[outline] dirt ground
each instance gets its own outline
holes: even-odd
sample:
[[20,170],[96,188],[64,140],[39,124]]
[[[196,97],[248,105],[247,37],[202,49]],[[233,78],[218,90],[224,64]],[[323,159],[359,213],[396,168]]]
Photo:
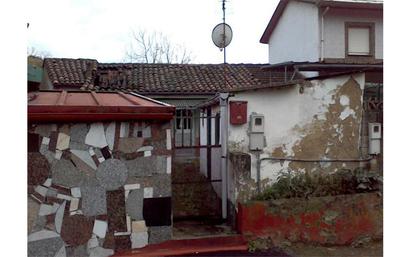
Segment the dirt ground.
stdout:
[[283,247],[283,250],[290,255],[296,257],[353,257],[379,257],[383,256],[383,241],[374,241],[358,247],[346,246],[333,246],[329,247],[319,246],[312,246],[298,243]]

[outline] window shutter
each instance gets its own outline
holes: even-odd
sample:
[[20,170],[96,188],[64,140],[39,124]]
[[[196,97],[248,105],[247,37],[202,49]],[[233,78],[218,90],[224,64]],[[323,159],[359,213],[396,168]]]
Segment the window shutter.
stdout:
[[348,54],[351,55],[369,55],[370,53],[370,36],[369,38],[370,29],[368,28],[352,27],[348,28]]

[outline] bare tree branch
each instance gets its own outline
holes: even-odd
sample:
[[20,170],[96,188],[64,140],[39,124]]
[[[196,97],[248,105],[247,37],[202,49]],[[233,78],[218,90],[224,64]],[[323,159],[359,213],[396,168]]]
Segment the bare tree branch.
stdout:
[[41,51],[32,46],[27,48],[27,56],[31,56],[38,57],[42,59],[51,57],[52,56],[50,52],[46,51]]
[[150,63],[180,63],[182,64],[191,62],[192,60],[191,52],[184,47],[180,45],[176,45],[171,42],[165,35],[159,32],[155,32],[149,33],[143,29],[138,31],[132,31],[132,39],[128,47],[125,52],[125,59],[131,62]]

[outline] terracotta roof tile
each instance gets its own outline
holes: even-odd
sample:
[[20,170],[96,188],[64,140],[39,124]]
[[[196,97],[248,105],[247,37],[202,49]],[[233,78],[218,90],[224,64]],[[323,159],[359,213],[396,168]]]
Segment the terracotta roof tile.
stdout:
[[154,64],[132,63],[99,63],[95,60],[85,59],[47,58],[45,62],[44,66],[54,87],[67,87],[103,91],[136,91],[141,93],[213,93],[238,88],[258,87],[273,82],[283,81],[283,74],[274,74],[260,68],[268,64],[228,64],[226,67],[226,73],[227,87],[224,82],[225,73],[223,64]]

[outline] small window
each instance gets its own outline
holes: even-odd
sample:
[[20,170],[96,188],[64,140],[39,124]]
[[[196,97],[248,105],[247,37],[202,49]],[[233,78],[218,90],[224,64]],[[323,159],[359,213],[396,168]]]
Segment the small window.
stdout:
[[374,31],[374,23],[345,23],[346,45],[346,56],[350,57],[351,56],[374,56],[374,43],[375,45],[374,38],[375,38]]
[[192,127],[192,111],[190,110],[180,109],[182,110],[176,110],[176,129],[180,130],[183,129],[191,129]]
[[255,125],[257,126],[261,126],[262,124],[262,119],[260,118],[255,118]]

